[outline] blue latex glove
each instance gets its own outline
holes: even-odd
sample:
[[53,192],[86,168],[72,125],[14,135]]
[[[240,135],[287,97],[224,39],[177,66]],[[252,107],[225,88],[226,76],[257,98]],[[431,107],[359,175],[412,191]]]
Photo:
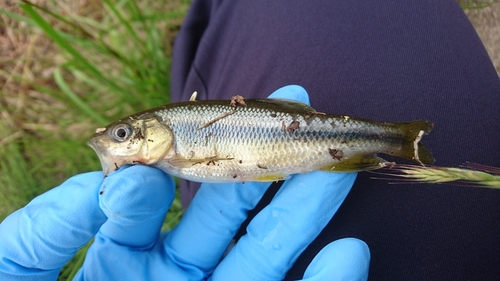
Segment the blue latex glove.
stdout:
[[[0,280],[55,280],[60,269],[75,252],[96,234],[94,243],[90,248],[83,266],[76,276],[77,280],[245,280],[281,280],[303,250],[319,233],[333,216],[348,193],[356,177],[355,173],[330,173],[317,171],[307,174],[295,175],[285,182],[271,203],[252,220],[246,233],[223,259],[224,253],[249,210],[253,209],[271,183],[219,184],[203,184],[177,227],[168,233],[159,234],[163,219],[173,199],[175,186],[173,180],[159,170],[143,166],[134,166],[111,173],[103,182],[102,173],[91,173],[75,176],[60,186],[36,198],[25,207],[9,216],[0,226]],[[365,243],[352,237],[331,242],[318,254],[307,268],[303,280],[367,280],[370,253]],[[296,86],[287,86],[275,92],[271,97],[288,98],[308,103],[308,96],[303,88]]]

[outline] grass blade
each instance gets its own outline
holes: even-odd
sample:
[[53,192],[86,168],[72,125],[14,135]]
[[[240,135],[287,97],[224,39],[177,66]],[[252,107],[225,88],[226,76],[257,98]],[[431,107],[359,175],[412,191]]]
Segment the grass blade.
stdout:
[[106,79],[98,69],[96,68],[75,49],[71,45],[71,44],[60,35],[58,31],[57,31],[37,12],[33,8],[30,4],[20,4],[21,9],[47,34],[53,41],[67,52],[78,62],[90,72],[108,85],[108,86],[120,91],[125,91],[110,80]]
[[24,22],[32,26],[36,26],[36,23],[32,20],[28,18],[23,16],[16,13],[11,12],[4,10],[0,10],[0,14],[3,14],[12,19],[20,22]]
[[[119,20],[122,25],[127,29],[128,33],[132,36],[133,40],[133,42],[140,42],[142,41],[137,34],[131,25],[129,21],[125,20],[123,16],[121,14],[116,8],[115,5],[111,4],[108,0],[104,0],[104,1],[108,7],[109,8],[110,8],[113,13]],[[137,47],[143,48],[143,46],[139,44],[139,46]]]
[[57,84],[62,91],[67,95],[70,100],[72,100],[77,107],[89,116],[102,125],[106,125],[110,123],[104,118],[97,113],[91,108],[71,90],[64,80],[62,76],[61,71],[59,67],[57,67],[54,72],[54,78]]

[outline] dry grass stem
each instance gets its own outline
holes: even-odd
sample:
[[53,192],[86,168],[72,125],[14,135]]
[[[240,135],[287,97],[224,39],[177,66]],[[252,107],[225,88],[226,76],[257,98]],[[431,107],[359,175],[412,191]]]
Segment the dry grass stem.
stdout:
[[455,168],[430,166],[398,165],[391,169],[399,172],[396,174],[390,173],[391,176],[406,178],[411,182],[432,183],[436,183],[455,182],[459,181],[467,184],[495,188],[500,188],[500,175],[497,170],[498,168],[472,164],[473,165],[466,165],[466,168]]

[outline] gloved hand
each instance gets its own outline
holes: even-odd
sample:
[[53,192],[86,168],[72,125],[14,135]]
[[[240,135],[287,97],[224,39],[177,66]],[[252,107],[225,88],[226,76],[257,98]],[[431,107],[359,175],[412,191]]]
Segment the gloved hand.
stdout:
[[[253,209],[271,183],[248,182],[243,184],[203,184],[177,227],[167,233],[159,234],[163,219],[173,199],[175,186],[173,179],[156,169],[144,166],[132,166],[112,173],[103,180],[102,173],[98,172],[75,176],[60,186],[36,198],[25,207],[10,215],[0,226],[0,280],[55,280],[59,271],[75,252],[96,234],[95,240],[88,252],[84,264],[75,279],[80,280],[248,280],[281,280],[303,250],[319,233],[335,213],[347,195],[356,177],[356,173],[330,173],[317,171],[307,174],[295,175],[285,182],[270,204],[261,211],[249,224],[247,232],[223,259],[223,254],[241,224],[245,220],[248,210]],[[330,243],[318,254],[307,268],[303,280],[367,280],[369,261],[369,250],[364,242],[350,237]],[[271,96],[297,100],[308,103],[308,96],[303,88],[296,86],[289,86],[278,90]]]

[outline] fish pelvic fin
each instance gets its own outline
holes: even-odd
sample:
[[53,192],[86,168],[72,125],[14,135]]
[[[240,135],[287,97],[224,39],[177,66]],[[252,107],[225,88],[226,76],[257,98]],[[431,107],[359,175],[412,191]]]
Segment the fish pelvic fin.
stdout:
[[400,123],[396,124],[403,133],[403,143],[400,150],[394,151],[393,155],[396,156],[416,161],[423,165],[426,164],[431,164],[435,161],[430,151],[426,148],[423,145],[420,141],[422,137],[430,132],[434,126],[434,124],[430,122],[423,120],[422,120],[412,122],[408,123]]

